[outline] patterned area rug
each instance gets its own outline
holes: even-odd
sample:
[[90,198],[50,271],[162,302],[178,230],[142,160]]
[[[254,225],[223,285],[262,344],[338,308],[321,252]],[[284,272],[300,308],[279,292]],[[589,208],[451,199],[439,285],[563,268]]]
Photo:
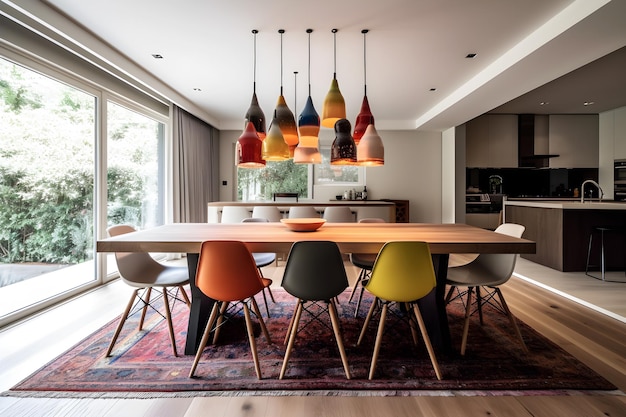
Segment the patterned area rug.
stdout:
[[[423,341],[414,346],[408,324],[389,316],[375,379],[367,379],[378,320],[373,319],[362,346],[355,346],[366,312],[372,300],[366,294],[359,318],[354,318],[354,303],[348,303],[348,290],[340,296],[339,313],[352,379],[346,380],[332,331],[322,323],[329,323],[328,316],[322,315],[320,321],[314,320],[298,334],[285,380],[278,379],[285,349],[283,341],[296,301],[286,292],[275,289],[276,303],[270,303],[271,317],[266,321],[273,343],[268,345],[255,321],[255,326],[263,379],[256,378],[241,312],[232,315],[224,325],[217,344],[206,347],[194,378],[187,378],[194,357],[189,356],[173,357],[165,321],[156,314],[149,315],[146,331],[136,332],[137,317],[130,318],[110,358],[103,357],[117,322],[110,323],[14,387],[11,391],[100,392],[168,392],[211,391],[285,392],[294,391],[396,391],[401,392],[427,390],[615,390],[614,386],[558,347],[521,322],[521,332],[531,353],[523,353],[505,316],[487,306],[484,311],[484,325],[480,326],[477,316],[472,318],[465,358],[455,353],[437,356],[445,379],[437,381]],[[459,303],[449,304],[448,311],[454,347],[458,351],[462,329],[463,306]],[[188,314],[188,308],[179,302],[173,309],[179,353],[183,352]],[[265,318],[264,306],[259,295],[259,305]],[[304,312],[303,321],[311,317]]]

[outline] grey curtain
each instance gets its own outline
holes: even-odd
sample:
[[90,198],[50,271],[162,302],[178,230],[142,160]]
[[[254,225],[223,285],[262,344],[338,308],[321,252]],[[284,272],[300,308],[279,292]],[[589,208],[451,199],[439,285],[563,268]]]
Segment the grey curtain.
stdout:
[[219,199],[219,131],[206,123],[177,106],[173,104],[173,190],[174,196],[173,221],[185,223],[202,222],[207,222],[207,203]]

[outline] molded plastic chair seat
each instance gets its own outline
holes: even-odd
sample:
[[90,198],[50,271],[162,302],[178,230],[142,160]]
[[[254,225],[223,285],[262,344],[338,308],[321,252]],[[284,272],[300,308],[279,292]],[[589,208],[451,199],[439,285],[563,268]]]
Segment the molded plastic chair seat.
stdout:
[[[174,356],[178,356],[171,316],[170,295],[176,302],[179,293],[186,304],[190,307],[190,301],[183,286],[189,283],[189,275],[187,266],[171,266],[162,264],[156,261],[147,253],[114,253],[122,281],[128,285],[135,288],[116,329],[105,356],[110,356],[111,352],[128,317],[141,310],[141,315],[138,330],[142,329],[148,307],[158,312],[152,303],[156,300],[151,298],[152,289],[157,287],[161,291],[164,303],[164,312],[167,323]],[[136,231],[132,225],[116,225],[107,229],[108,236],[116,236]],[[144,289],[144,294],[140,295],[141,289]]]
[[279,379],[283,379],[298,330],[302,311],[307,309],[307,305],[323,303],[329,314],[336,341],[347,379],[351,378],[334,299],[348,287],[348,281],[341,253],[336,243],[328,241],[300,241],[293,244],[287,260],[282,283],[282,287],[289,293],[298,299],[297,306],[288,329],[285,342],[288,343]]
[[252,213],[252,218],[264,218],[271,222],[280,222],[283,216],[278,207],[274,206],[254,206]]
[[355,217],[351,210],[348,206],[328,206],[324,209],[323,218],[329,223],[350,223],[355,222]]
[[293,206],[289,208],[288,218],[319,218],[320,216],[316,209],[312,206]]
[[424,242],[401,241],[403,242],[388,242],[382,247],[374,264],[370,278],[365,288],[376,297],[370,308],[358,340],[357,345],[361,343],[375,310],[382,304],[378,329],[369,374],[369,379],[373,379],[383,336],[385,323],[389,305],[394,304],[404,305],[414,342],[417,343],[417,336],[415,328],[415,320],[419,327],[431,360],[437,378],[442,379],[441,372],[420,311],[416,302],[430,293],[436,286],[436,279],[428,244]]
[[[467,291],[458,293],[460,298],[467,293],[465,304],[466,308],[461,348],[461,354],[465,355],[469,325],[469,319],[472,314],[472,293],[476,289],[476,310],[479,314],[480,321],[482,325],[482,307],[485,303],[489,303],[507,315],[521,343],[523,350],[528,351],[515,319],[508,307],[499,286],[507,282],[513,274],[518,254],[481,254],[471,262],[462,266],[448,268],[447,283],[451,286],[446,297],[446,303],[450,303],[454,291],[459,287],[467,287]],[[525,229],[522,225],[510,223],[499,225],[495,232],[517,237],[521,237]],[[480,290],[485,287],[491,290],[482,295]],[[499,301],[494,298],[497,294]]]
[[256,373],[260,380],[262,377],[248,303],[252,306],[253,311],[256,315],[267,342],[271,343],[270,337],[255,300],[254,296],[263,291],[265,287],[252,256],[243,242],[235,241],[207,241],[202,243],[200,251],[196,276],[196,284],[199,290],[207,296],[215,301],[206,326],[190,372],[189,377],[193,376],[207,343],[214,324],[218,323],[216,330],[221,326],[223,316],[229,303],[240,303],[243,307],[245,322]]

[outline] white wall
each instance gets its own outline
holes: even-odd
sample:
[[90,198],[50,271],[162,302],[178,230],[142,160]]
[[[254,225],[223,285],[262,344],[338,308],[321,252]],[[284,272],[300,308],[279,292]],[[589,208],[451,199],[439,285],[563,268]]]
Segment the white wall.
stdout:
[[[441,156],[442,152],[441,133],[437,132],[405,131],[379,131],[385,146],[385,166],[366,168],[366,182],[368,190],[368,199],[372,200],[390,198],[388,199],[410,200],[410,222],[419,222],[440,223],[442,218],[441,210],[442,204],[442,179]],[[234,144],[240,135],[241,131],[220,131],[220,184],[225,180],[228,185],[220,185],[220,201],[231,201],[235,199],[235,192]],[[325,202],[337,195],[337,188],[324,191],[316,189],[315,201]],[[320,141],[323,145],[332,143],[334,133],[330,130],[323,129],[320,135]]]
[[615,159],[626,159],[626,107],[622,107],[599,114],[599,183],[605,194],[605,199],[614,199],[614,179],[613,164]]

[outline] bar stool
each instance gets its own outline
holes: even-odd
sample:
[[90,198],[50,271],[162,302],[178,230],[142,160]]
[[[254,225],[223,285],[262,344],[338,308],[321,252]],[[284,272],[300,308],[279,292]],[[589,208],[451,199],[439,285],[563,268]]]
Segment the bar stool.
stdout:
[[597,226],[592,229],[589,237],[588,252],[586,266],[585,270],[585,274],[593,278],[599,279],[589,273],[589,267],[594,265],[590,265],[590,260],[594,235],[598,233],[600,234],[600,262],[601,280],[606,282],[605,275],[606,270],[605,257],[605,233],[613,232],[622,233],[625,231],[618,227],[611,227]]

